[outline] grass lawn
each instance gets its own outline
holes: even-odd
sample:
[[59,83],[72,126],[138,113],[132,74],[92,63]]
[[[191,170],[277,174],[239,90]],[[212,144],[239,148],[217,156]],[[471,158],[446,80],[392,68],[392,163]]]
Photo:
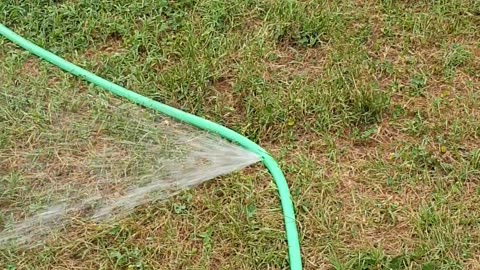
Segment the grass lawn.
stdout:
[[[475,0],[363,1],[184,0],[178,1],[154,0],[103,1],[89,0],[12,0],[0,2],[0,22],[35,43],[107,79],[154,99],[225,125],[249,137],[273,153],[284,169],[296,209],[305,269],[480,269],[480,58],[480,2]],[[99,228],[90,224],[81,224],[46,246],[32,250],[0,249],[0,268],[11,269],[289,269],[282,217],[275,187],[266,171],[259,165],[240,172],[213,180],[164,202],[144,206],[117,223]],[[67,173],[65,167],[50,167],[48,171],[29,168],[32,156],[37,161],[61,152],[63,158],[79,159],[84,152],[74,151],[70,143],[80,144],[96,135],[88,125],[75,125],[79,120],[106,118],[113,131],[129,119],[110,117],[109,104],[118,104],[122,102],[30,55],[4,39],[0,39],[0,195],[9,197],[9,185],[20,179]],[[76,179],[84,180],[87,175],[75,175]]]

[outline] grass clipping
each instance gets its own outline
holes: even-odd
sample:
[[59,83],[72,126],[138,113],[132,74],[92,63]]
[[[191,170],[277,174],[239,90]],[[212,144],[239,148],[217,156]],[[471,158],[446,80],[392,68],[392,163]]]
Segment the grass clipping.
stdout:
[[154,201],[163,200],[181,191],[200,184],[208,180],[243,168],[258,161],[257,156],[218,137],[176,122],[150,111],[108,96],[78,92],[67,94],[60,89],[48,88],[44,93],[34,92],[20,85],[14,86],[7,83],[0,96],[0,124],[3,131],[0,146],[0,246],[11,246],[30,247],[40,244],[52,233],[66,228],[71,220],[79,219],[94,222],[103,222],[121,217],[139,205]]

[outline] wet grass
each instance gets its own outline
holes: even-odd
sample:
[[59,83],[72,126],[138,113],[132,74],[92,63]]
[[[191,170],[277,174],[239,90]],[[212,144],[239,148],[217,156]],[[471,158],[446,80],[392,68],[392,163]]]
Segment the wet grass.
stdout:
[[[193,1],[9,1],[0,3],[1,21],[25,37],[106,78],[152,98],[221,123],[259,142],[278,157],[287,176],[297,211],[305,269],[475,269],[480,263],[479,229],[480,131],[479,91],[480,87],[480,5],[475,1],[343,1]],[[89,269],[280,269],[288,267],[281,215],[274,187],[265,171],[255,168],[245,172],[213,181],[164,203],[145,206],[118,224],[103,228],[80,226],[69,236],[36,252],[2,251],[0,261],[8,269],[57,269],[77,266]],[[71,100],[69,93],[87,88],[93,98],[98,90],[34,59],[5,40],[0,40],[1,80],[11,83],[20,78],[34,78],[25,91],[41,96],[53,82],[61,95],[44,97],[61,111],[80,102],[89,105],[89,99]],[[31,134],[30,122],[8,118],[0,107],[0,150],[17,146]],[[2,181],[12,181],[20,176],[0,166]],[[19,108],[37,106],[27,98],[17,104]],[[45,116],[29,115],[38,119],[39,129]]]

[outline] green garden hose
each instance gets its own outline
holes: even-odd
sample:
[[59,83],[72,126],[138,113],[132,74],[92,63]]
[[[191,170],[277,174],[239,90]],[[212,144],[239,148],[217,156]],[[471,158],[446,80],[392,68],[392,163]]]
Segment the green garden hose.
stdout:
[[273,178],[277,187],[281,203],[284,218],[289,255],[290,270],[302,270],[302,265],[301,254],[295,217],[294,209],[287,183],[283,173],[276,162],[267,152],[254,142],[232,130],[220,125],[205,119],[174,108],[141,95],[127,89],[104,79],[84,69],[77,66],[42,48],[25,39],[9,29],[0,23],[0,35],[35,55],[62,69],[114,94],[122,97],[134,103],[154,110],[180,121],[194,126],[198,128],[218,135],[230,141],[238,144],[248,150],[255,153],[260,156],[265,166],[269,171]]

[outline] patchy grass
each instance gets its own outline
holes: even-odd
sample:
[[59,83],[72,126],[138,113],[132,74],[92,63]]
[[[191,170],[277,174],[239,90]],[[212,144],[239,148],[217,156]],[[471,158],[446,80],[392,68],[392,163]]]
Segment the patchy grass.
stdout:
[[[480,5],[474,0],[435,1],[237,1],[233,3],[215,0],[195,1],[57,1],[3,1],[0,6],[3,22],[25,37],[106,78],[155,99],[224,124],[261,143],[279,158],[286,173],[297,211],[305,269],[476,269],[480,263],[479,213],[480,189],[480,98]],[[282,220],[274,187],[265,171],[255,168],[203,185],[195,190],[183,193],[169,202],[146,206],[119,223],[105,228],[80,225],[70,235],[34,252],[9,250],[0,252],[0,264],[9,269],[91,268],[114,269],[281,269],[288,267]],[[88,107],[91,101],[71,99],[71,93],[87,85],[38,61],[4,40],[0,40],[1,84],[16,83],[19,79],[32,78],[22,89],[48,100],[58,111],[71,110],[81,101]],[[21,147],[32,133],[31,120],[40,127],[47,116],[33,114],[6,122],[5,111],[0,108],[0,153],[12,147]],[[23,177],[13,172],[10,166],[19,160],[11,159],[9,166],[0,167],[3,182]],[[39,106],[26,98],[17,104],[20,108]],[[55,88],[61,95],[49,97],[50,88]],[[90,97],[96,96],[97,89],[88,87]]]

